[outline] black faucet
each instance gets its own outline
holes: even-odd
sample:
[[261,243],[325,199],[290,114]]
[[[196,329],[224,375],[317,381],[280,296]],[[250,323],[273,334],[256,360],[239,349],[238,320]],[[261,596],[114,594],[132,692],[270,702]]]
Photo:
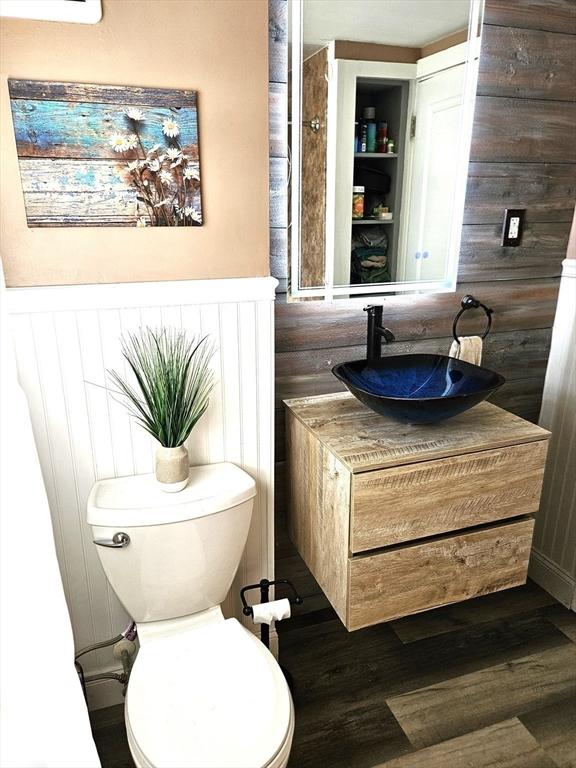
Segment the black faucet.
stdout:
[[381,359],[381,349],[382,339],[387,343],[393,342],[395,338],[394,334],[388,329],[382,326],[383,309],[383,305],[369,305],[363,309],[368,313],[367,338],[367,361],[372,364]]

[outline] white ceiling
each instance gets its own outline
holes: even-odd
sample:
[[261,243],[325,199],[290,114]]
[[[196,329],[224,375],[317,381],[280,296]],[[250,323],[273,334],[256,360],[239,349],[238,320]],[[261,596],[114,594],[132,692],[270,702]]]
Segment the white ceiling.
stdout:
[[470,0],[304,0],[304,45],[318,48],[333,40],[350,40],[400,46],[420,47],[452,33],[468,27]]

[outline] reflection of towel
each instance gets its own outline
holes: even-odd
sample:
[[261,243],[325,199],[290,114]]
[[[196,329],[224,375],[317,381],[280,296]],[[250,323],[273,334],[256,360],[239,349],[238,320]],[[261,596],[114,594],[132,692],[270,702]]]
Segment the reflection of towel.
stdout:
[[459,345],[455,340],[451,346],[449,356],[479,366],[481,366],[483,341],[481,337],[477,336],[471,336],[469,337],[459,337]]

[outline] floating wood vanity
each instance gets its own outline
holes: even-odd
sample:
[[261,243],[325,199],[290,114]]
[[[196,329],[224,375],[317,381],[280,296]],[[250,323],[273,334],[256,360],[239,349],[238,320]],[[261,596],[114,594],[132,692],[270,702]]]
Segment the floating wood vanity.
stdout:
[[525,583],[534,525],[533,514],[538,510],[549,432],[491,404],[483,403],[457,417],[432,425],[404,425],[375,414],[348,393],[285,400],[287,419],[289,510],[288,527],[292,541],[349,631]]

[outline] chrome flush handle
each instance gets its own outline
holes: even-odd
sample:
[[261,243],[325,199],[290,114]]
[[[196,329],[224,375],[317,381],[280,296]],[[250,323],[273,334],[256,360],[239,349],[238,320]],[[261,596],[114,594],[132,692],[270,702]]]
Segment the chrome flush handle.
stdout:
[[112,548],[122,548],[128,546],[130,542],[130,538],[129,535],[123,532],[118,532],[113,535],[112,539],[100,539],[94,540],[94,544],[105,547]]

